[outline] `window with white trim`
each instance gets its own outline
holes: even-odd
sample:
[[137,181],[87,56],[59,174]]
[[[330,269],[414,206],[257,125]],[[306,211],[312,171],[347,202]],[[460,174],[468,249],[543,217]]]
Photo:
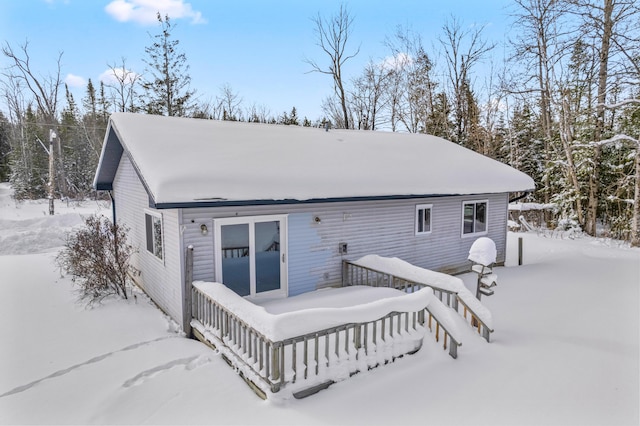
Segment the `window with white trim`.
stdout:
[[480,201],[469,201],[463,202],[463,235],[479,234],[483,234],[487,233],[487,222],[488,200],[482,200]]
[[420,205],[416,205],[416,214],[415,233],[416,235],[423,234],[427,234],[431,232],[432,226],[431,220],[432,216],[432,204],[422,204]]
[[163,260],[163,243],[162,220],[161,214],[149,211],[145,211],[146,246],[148,252],[152,253],[154,255],[159,259]]

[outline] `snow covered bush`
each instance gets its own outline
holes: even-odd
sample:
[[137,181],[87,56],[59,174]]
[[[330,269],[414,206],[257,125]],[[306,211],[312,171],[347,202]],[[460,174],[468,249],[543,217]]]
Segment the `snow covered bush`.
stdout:
[[567,218],[562,218],[558,220],[557,229],[564,231],[569,231],[577,233],[583,232],[580,226],[576,220]]
[[107,296],[114,295],[127,299],[127,289],[131,279],[130,275],[136,272],[130,264],[130,259],[135,250],[128,244],[126,236],[127,229],[112,223],[108,218],[94,215],[85,219],[84,227],[69,234],[64,247],[56,258],[57,264],[66,272],[71,274],[73,282],[79,285],[82,299],[88,299],[89,303],[98,301]]

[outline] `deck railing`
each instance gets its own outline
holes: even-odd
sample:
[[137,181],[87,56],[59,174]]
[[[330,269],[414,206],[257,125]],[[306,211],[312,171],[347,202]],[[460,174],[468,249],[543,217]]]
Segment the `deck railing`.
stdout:
[[195,332],[222,351],[236,366],[252,382],[261,382],[272,392],[279,392],[287,383],[296,384],[294,397],[302,397],[324,388],[359,371],[365,370],[394,361],[398,357],[415,352],[420,349],[426,325],[431,329],[435,326],[437,339],[442,329],[445,349],[449,340],[450,355],[455,358],[459,344],[441,324],[436,313],[423,309],[412,312],[393,312],[374,321],[358,323],[349,323],[278,341],[274,341],[259,332],[196,286],[192,286],[193,319],[191,324]]
[[[433,289],[434,293],[439,299],[442,302],[464,317],[469,323],[474,328],[489,342],[492,330],[464,301],[457,292],[442,288],[432,284],[418,282],[398,277],[386,272],[359,265],[347,260],[343,260],[342,281],[343,286],[361,285],[379,287],[390,287],[410,293],[425,287]],[[463,311],[461,314],[459,308],[462,304]]]
[[221,249],[222,254],[222,258],[233,258],[248,257],[249,255],[249,247],[225,247]]

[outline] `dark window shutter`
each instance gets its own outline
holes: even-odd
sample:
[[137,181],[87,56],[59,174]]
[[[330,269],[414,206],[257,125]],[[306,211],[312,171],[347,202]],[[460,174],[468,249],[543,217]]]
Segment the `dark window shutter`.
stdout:
[[145,221],[146,227],[145,225],[146,235],[146,246],[148,251],[152,253],[154,252],[154,248],[153,229],[153,218],[150,214],[145,214]]

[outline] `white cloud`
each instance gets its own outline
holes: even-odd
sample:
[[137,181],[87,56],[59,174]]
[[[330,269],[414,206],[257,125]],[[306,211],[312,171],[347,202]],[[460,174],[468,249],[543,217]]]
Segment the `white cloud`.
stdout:
[[413,63],[413,58],[409,55],[405,53],[401,52],[393,56],[389,56],[384,58],[380,64],[383,69],[394,70],[398,70],[404,67]]
[[109,68],[99,75],[99,80],[106,85],[119,85],[121,81],[127,84],[131,84],[140,78],[140,75],[132,71],[122,68]]
[[116,20],[122,22],[127,22],[132,21],[144,25],[154,25],[157,21],[157,13],[159,12],[163,17],[167,15],[172,19],[190,19],[192,24],[201,24],[207,22],[202,16],[201,12],[194,11],[190,3],[185,3],[185,0],[113,0],[105,7],[105,11]]
[[83,77],[71,74],[67,74],[67,75],[64,80],[65,83],[70,87],[84,87],[87,83],[87,82]]

